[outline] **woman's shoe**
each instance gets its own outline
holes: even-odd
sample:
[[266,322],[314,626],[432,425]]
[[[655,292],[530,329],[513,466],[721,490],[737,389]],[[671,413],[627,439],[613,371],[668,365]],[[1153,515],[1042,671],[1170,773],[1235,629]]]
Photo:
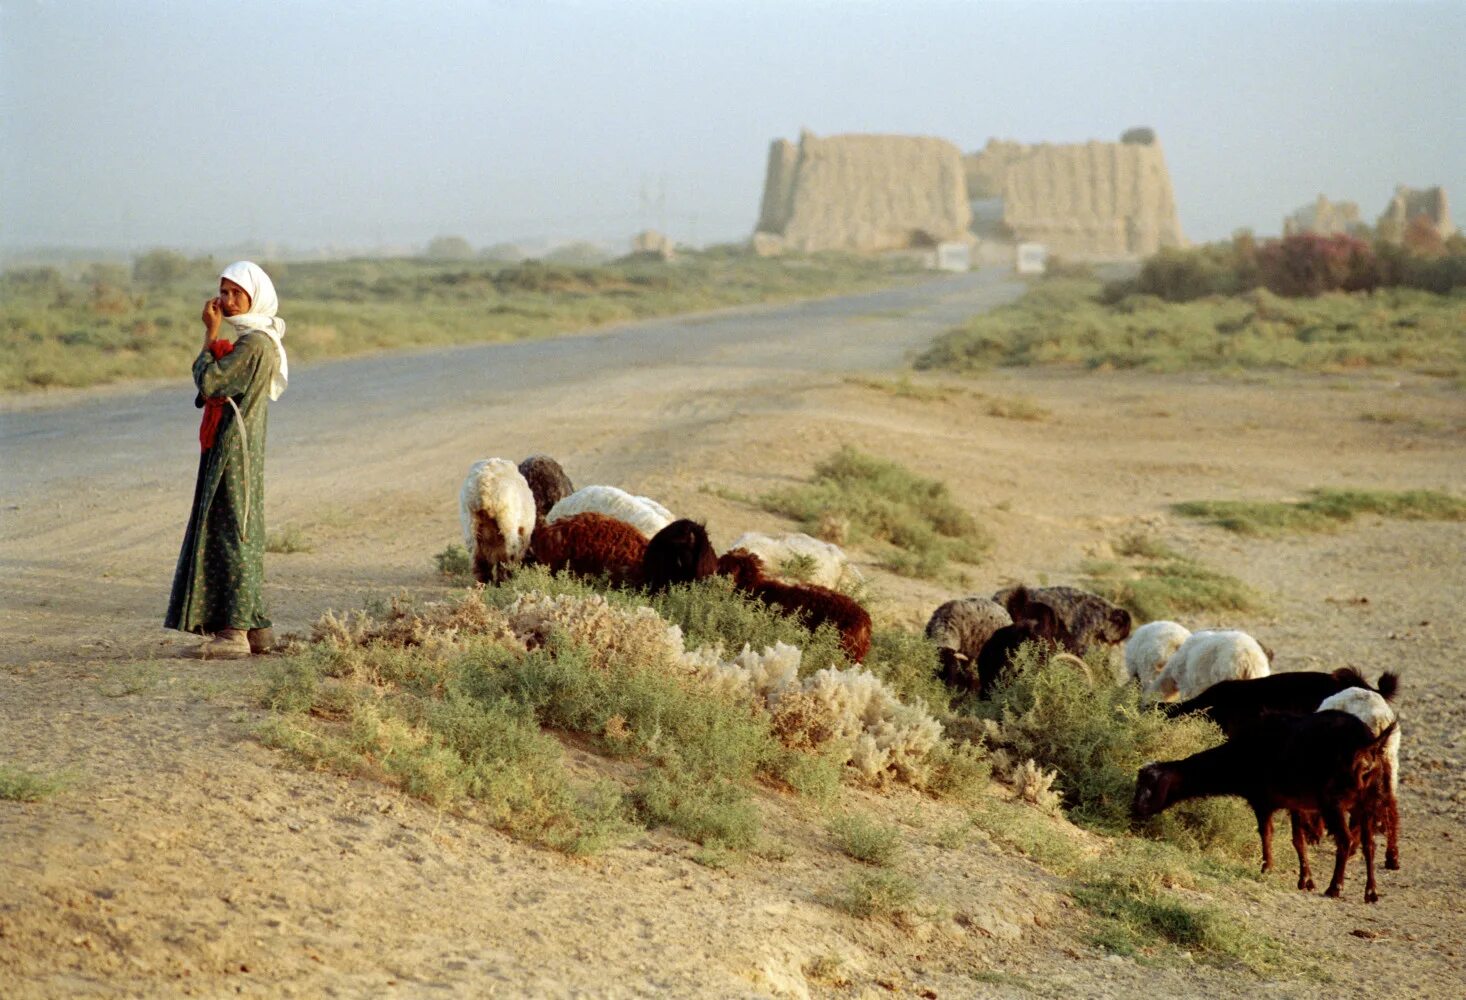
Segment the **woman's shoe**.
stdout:
[[239,629],[225,629],[216,633],[198,646],[184,652],[185,656],[203,659],[238,659],[247,658],[252,655],[250,643],[244,631]]
[[271,627],[249,629],[247,635],[250,652],[255,655],[261,655],[273,652],[275,648],[275,640]]

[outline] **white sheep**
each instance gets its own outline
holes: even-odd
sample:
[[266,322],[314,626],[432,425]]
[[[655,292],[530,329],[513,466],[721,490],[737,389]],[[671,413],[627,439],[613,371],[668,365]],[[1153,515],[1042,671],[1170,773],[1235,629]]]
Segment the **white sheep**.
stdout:
[[536,520],[535,500],[527,482],[514,463],[503,458],[491,458],[476,462],[470,469],[460,492],[460,513],[466,548],[471,553],[475,578],[482,583],[501,582],[511,568],[520,562],[528,549]]
[[1135,681],[1145,690],[1151,685],[1170,659],[1192,633],[1182,625],[1172,621],[1161,620],[1147,623],[1134,631],[1123,647],[1126,676]]
[[745,549],[760,557],[770,576],[785,579],[780,567],[791,561],[807,562],[812,565],[811,572],[804,578],[787,582],[802,582],[838,590],[861,582],[863,577],[855,567],[850,565],[847,556],[839,546],[802,533],[789,533],[774,535],[752,532],[746,532],[733,541],[728,550]]
[[1162,701],[1188,700],[1215,684],[1225,680],[1265,677],[1270,674],[1270,659],[1263,647],[1252,637],[1238,630],[1201,630],[1188,636],[1149,685],[1149,692]]
[[630,524],[648,539],[676,519],[664,506],[644,496],[634,496],[614,486],[593,485],[581,488],[555,504],[546,516],[546,523],[552,523],[563,518],[582,513],[598,513]]

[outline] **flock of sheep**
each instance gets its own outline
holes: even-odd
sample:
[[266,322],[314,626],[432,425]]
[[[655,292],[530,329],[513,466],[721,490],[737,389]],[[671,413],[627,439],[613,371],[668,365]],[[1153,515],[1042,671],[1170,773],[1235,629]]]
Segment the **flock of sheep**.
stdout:
[[[1348,856],[1361,844],[1367,865],[1366,901],[1375,902],[1374,832],[1385,831],[1387,868],[1399,868],[1397,789],[1399,732],[1391,704],[1399,679],[1386,672],[1373,687],[1357,671],[1271,673],[1272,652],[1238,629],[1189,630],[1174,621],[1155,621],[1134,628],[1129,612],[1076,587],[1019,587],[947,602],[934,610],[925,632],[938,651],[934,670],[948,686],[984,698],[1019,647],[1031,643],[1091,676],[1084,655],[1093,647],[1123,645],[1126,675],[1171,715],[1206,713],[1229,737],[1223,745],[1179,761],[1149,764],[1138,775],[1133,812],[1148,817],[1186,799],[1220,795],[1241,796],[1256,813],[1265,871],[1271,866],[1272,815],[1288,809],[1300,868],[1299,889],[1313,889],[1306,849],[1327,831],[1335,843],[1335,870],[1326,894],[1338,896]],[[838,547],[803,535],[742,535],[721,557],[713,550],[703,524],[675,516],[658,502],[607,485],[575,488],[557,461],[537,454],[518,464],[497,457],[474,463],[460,491],[461,522],[477,580],[499,583],[522,562],[656,590],[718,574],[732,578],[735,588],[814,627],[833,625],[848,659],[859,664],[870,648],[871,618],[860,604],[837,589],[856,574]],[[780,579],[778,568],[797,558],[807,570],[805,582]]]

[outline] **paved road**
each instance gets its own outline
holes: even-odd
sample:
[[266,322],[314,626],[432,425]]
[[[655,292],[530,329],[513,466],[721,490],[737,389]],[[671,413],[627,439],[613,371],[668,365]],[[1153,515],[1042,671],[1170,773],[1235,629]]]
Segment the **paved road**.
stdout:
[[[293,371],[290,392],[271,409],[271,451],[368,431],[372,423],[397,423],[491,396],[502,401],[529,389],[564,388],[570,404],[587,397],[598,380],[665,367],[729,367],[827,373],[895,367],[937,333],[971,315],[1017,297],[1024,287],[1000,273],[990,271],[945,277],[884,291],[778,306],[755,307],[624,325],[594,333],[518,343],[434,350],[323,363]],[[82,482],[88,492],[105,492],[109,483],[139,486],[167,471],[191,468],[196,421],[191,386],[181,379],[178,385],[108,392],[67,405],[0,411],[0,513],[49,502],[59,492]]]

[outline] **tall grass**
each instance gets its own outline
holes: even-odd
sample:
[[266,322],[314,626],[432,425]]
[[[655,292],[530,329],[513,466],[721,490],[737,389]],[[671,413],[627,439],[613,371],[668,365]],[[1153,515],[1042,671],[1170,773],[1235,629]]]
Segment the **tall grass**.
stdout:
[[1173,304],[1150,295],[1131,295],[1109,305],[1100,300],[1098,283],[1090,281],[1039,282],[1019,301],[979,315],[938,338],[916,361],[916,368],[972,372],[999,366],[1063,365],[1089,369],[1135,369],[1158,372],[1276,369],[1335,372],[1372,368],[1400,369],[1457,380],[1466,370],[1466,296],[1401,289],[1382,290],[1371,295],[1334,293],[1311,299],[1284,299],[1262,289],[1228,297],[1215,296]]
[[1340,489],[1311,490],[1307,499],[1299,501],[1190,501],[1174,505],[1174,510],[1182,515],[1200,519],[1239,534],[1254,536],[1268,536],[1294,532],[1329,532],[1353,520],[1357,514],[1370,513],[1391,519],[1457,521],[1466,520],[1466,499],[1431,490],[1415,490],[1399,492]]
[[[785,300],[874,287],[897,280],[913,266],[907,263],[834,254],[774,259],[717,251],[685,253],[672,263],[631,259],[595,267],[413,259],[367,259],[321,262],[264,263],[281,294],[282,314],[289,321],[291,360],[298,363],[402,348],[513,341],[642,318],[748,303]],[[0,274],[0,391],[24,391],[51,386],[87,386],[123,380],[185,375],[198,351],[201,329],[197,319],[203,300],[216,293],[218,267],[203,259],[153,275],[97,266],[71,277],[49,267]]]
[[846,446],[816,466],[809,484],[775,491],[760,499],[765,509],[795,518],[808,532],[826,537],[836,533],[835,541],[877,541],[890,546],[880,558],[883,566],[905,576],[936,577],[947,571],[948,560],[978,563],[991,545],[991,539],[974,518],[953,500],[945,484],[912,473],[898,463],[873,457]]

